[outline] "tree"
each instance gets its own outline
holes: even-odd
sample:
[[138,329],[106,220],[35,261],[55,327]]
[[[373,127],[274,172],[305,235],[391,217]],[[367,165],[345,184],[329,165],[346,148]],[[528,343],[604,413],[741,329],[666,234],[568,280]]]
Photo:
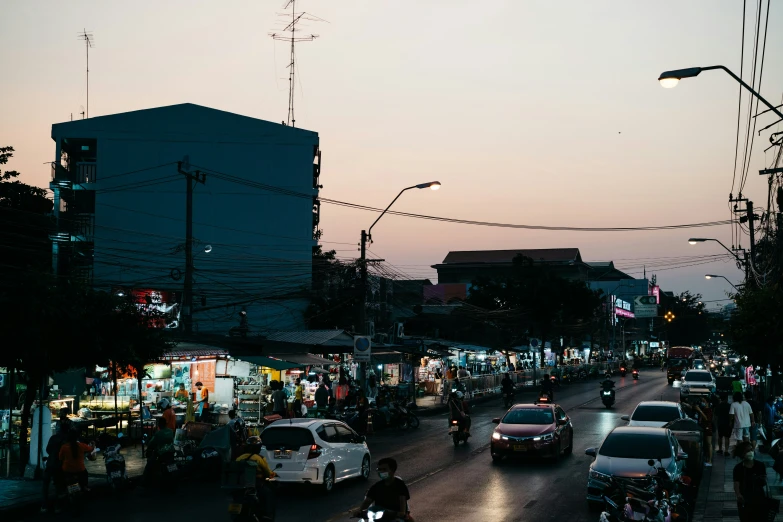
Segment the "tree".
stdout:
[[312,285],[310,302],[304,314],[305,321],[309,329],[328,329],[339,328],[351,330],[358,324],[362,291],[358,265],[354,263],[345,263],[336,259],[335,251],[322,252],[320,245],[313,250]]
[[710,340],[710,321],[704,305],[701,301],[701,294],[691,294],[688,290],[671,298],[663,300],[664,315],[668,312],[674,313],[674,318],[670,323],[664,319],[662,329],[665,337],[669,342],[671,346],[680,346],[703,345]]
[[601,300],[600,293],[591,290],[582,282],[562,279],[548,266],[536,263],[531,259],[520,255],[514,259],[511,276],[500,279],[480,279],[473,283],[467,303],[494,312],[494,323],[508,331],[508,336],[518,342],[529,337],[540,338],[542,342],[540,349],[543,361],[544,343],[562,336],[592,336],[595,332],[600,319]]
[[765,368],[769,365],[777,373],[783,361],[783,325],[780,321],[779,317],[783,307],[783,289],[779,283],[759,288],[745,287],[735,296],[737,308],[731,315],[728,326],[728,336],[732,346],[738,353],[747,356],[751,364],[757,365]]
[[[52,261],[52,254],[49,234],[54,231],[54,223],[51,214],[53,203],[48,199],[46,190],[25,184],[18,180],[20,173],[12,170],[0,171],[0,222],[4,224],[0,229],[0,251],[2,258],[0,265],[3,273],[15,277],[15,272],[20,270],[37,271],[48,271]],[[14,150],[12,146],[2,146],[0,150],[0,166],[6,165],[13,156]]]

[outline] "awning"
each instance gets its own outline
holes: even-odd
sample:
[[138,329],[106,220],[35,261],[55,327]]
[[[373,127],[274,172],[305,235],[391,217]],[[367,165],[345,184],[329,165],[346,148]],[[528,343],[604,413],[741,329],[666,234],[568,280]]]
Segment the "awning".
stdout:
[[273,369],[273,370],[282,371],[301,367],[303,365],[270,357],[260,356],[242,356],[241,359],[252,364]]
[[315,355],[307,353],[273,353],[268,356],[289,362],[295,363],[301,366],[326,366],[337,365],[334,361]]

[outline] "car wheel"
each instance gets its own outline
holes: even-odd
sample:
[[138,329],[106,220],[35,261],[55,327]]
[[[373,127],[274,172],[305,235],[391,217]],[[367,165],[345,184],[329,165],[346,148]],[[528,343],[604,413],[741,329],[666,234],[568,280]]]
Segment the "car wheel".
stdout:
[[324,472],[323,480],[322,489],[325,493],[329,493],[333,490],[335,477],[334,467],[331,464],[327,466]]
[[573,450],[573,433],[572,431],[569,438],[570,442],[570,443],[568,447],[566,449],[564,454],[567,455],[567,456],[572,454]]
[[503,459],[502,455],[494,454],[491,455],[491,456],[493,464],[499,464],[501,463]]
[[361,469],[361,475],[362,479],[367,480],[369,479],[370,473],[370,459],[368,455],[365,455],[362,462]]
[[562,438],[561,438],[557,445],[557,449],[556,450],[553,454],[554,461],[557,462],[560,460],[561,454],[563,450],[562,445]]

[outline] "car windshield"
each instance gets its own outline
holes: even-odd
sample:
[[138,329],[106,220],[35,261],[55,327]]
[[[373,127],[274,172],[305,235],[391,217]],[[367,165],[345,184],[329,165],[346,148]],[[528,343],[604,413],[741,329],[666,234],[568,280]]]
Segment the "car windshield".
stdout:
[[648,405],[639,405],[633,413],[632,420],[636,421],[663,422],[665,423],[680,417],[678,409],[674,406]]
[[282,447],[299,449],[300,447],[313,445],[314,441],[312,434],[309,429],[297,427],[289,427],[270,427],[264,430],[261,435],[262,443],[265,447],[272,448]]
[[678,358],[673,358],[668,361],[669,366],[672,367],[682,366],[686,366],[687,361],[686,359]]
[[672,451],[668,438],[665,433],[657,434],[645,434],[614,432],[609,434],[600,447],[599,454],[603,456],[618,458],[641,459],[666,459],[671,458]]
[[525,424],[546,425],[554,423],[554,418],[552,410],[547,408],[526,408],[522,409],[515,409],[508,412],[502,419],[502,423],[507,424]]
[[697,372],[688,372],[685,376],[685,381],[702,382],[711,382],[712,380],[711,375],[707,373]]

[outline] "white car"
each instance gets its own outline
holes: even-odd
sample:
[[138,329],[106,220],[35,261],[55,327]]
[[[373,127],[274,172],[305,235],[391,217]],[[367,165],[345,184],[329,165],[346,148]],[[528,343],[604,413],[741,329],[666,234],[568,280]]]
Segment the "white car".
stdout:
[[670,421],[678,419],[687,418],[679,403],[667,401],[645,401],[638,404],[632,415],[625,415],[620,418],[628,422],[628,426],[647,427],[662,427]]
[[340,421],[325,419],[305,419],[278,420],[266,427],[261,434],[262,447],[261,455],[265,457],[270,467],[277,475],[277,482],[284,483],[318,484],[327,492],[331,491],[336,483],[355,477],[369,479],[371,457],[365,438]]
[[711,372],[706,370],[701,370],[693,369],[687,371],[682,378],[680,389],[680,395],[681,399],[691,396],[707,396],[716,391],[716,382]]

